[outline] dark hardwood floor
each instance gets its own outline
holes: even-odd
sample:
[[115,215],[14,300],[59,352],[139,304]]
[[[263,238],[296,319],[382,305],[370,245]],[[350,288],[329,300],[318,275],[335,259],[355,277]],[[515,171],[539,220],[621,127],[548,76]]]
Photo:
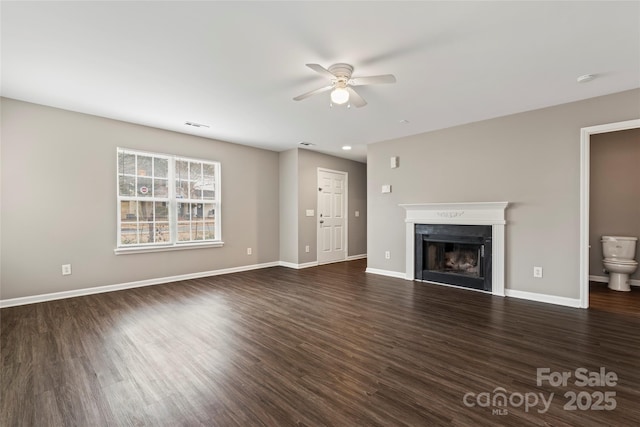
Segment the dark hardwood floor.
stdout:
[[631,292],[626,292],[616,291],[608,289],[607,283],[594,282],[590,282],[589,301],[589,305],[592,310],[636,316],[640,316],[640,288],[635,286],[631,286]]
[[[640,316],[627,310],[575,309],[366,274],[364,260],[298,270],[279,267],[10,308],[1,309],[1,426],[378,426],[487,425],[532,426],[637,426],[640,415]],[[572,373],[566,385],[537,384],[537,368]],[[578,386],[580,367],[592,377],[602,369],[616,374],[608,385]]]

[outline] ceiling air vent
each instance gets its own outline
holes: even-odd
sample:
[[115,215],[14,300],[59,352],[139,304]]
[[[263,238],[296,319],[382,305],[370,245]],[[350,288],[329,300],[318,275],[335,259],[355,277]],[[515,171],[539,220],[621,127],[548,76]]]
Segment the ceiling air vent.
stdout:
[[210,128],[210,126],[209,125],[197,123],[189,121],[186,121],[184,124],[188,126],[190,126],[198,128]]

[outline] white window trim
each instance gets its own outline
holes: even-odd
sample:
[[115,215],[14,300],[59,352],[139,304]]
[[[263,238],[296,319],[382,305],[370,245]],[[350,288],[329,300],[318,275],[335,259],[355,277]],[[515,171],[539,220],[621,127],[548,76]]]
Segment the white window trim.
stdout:
[[[122,255],[138,253],[147,253],[171,251],[223,247],[224,243],[221,239],[222,228],[221,225],[221,166],[220,162],[204,159],[200,159],[169,154],[151,152],[126,148],[122,147],[117,147],[116,154],[116,159],[120,150],[137,154],[158,157],[163,157],[168,159],[169,174],[168,179],[168,185],[169,223],[172,242],[163,244],[157,244],[151,243],[135,245],[120,246],[121,232],[120,222],[121,220],[119,186],[119,174],[116,172],[117,222],[117,238],[116,247],[114,250],[114,255]],[[178,160],[184,160],[198,162],[206,162],[215,164],[216,196],[214,203],[216,211],[215,224],[216,235],[220,239],[194,242],[181,242],[177,241],[177,220],[175,217],[176,206],[179,201],[175,196],[175,178],[174,174],[175,162]]]
[[114,255],[123,255],[137,253],[145,253],[160,252],[180,250],[211,248],[224,247],[224,241],[208,241],[210,242],[198,243],[169,244],[164,246],[155,245],[122,247],[114,249]]

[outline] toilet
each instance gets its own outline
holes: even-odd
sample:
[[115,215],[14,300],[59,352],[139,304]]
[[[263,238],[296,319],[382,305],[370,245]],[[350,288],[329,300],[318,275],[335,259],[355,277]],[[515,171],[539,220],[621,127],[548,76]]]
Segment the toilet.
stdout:
[[610,273],[610,277],[608,287],[613,290],[620,291],[630,291],[629,275],[635,272],[638,266],[638,262],[634,260],[636,252],[637,237],[615,236],[602,236],[601,242],[604,256],[603,263],[605,270]]

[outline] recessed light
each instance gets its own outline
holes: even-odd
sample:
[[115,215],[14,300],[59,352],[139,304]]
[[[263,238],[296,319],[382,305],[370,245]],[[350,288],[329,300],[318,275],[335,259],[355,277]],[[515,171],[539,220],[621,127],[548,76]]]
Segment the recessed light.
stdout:
[[348,145],[346,145],[342,147],[342,149],[347,151],[352,149],[352,147]]
[[398,123],[407,124],[410,122],[406,119],[402,119],[398,121],[400,122]]
[[577,81],[579,83],[586,83],[591,81],[595,79],[598,76],[595,74],[588,74],[577,77]]

